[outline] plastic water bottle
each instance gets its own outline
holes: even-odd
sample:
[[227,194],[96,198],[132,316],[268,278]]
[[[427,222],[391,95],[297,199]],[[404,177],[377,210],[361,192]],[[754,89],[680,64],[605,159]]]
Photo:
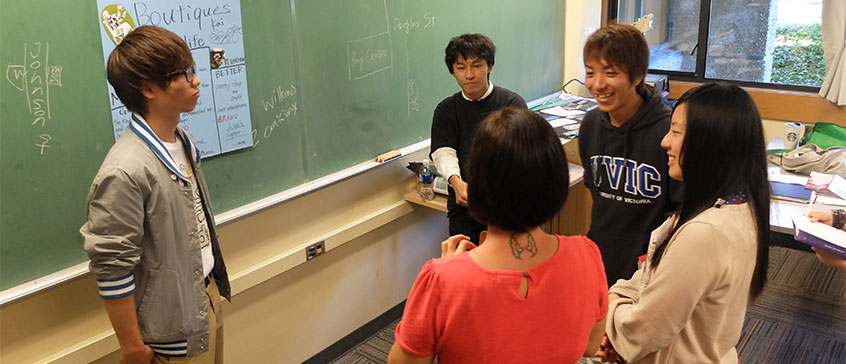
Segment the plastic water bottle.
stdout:
[[433,200],[435,196],[433,188],[434,176],[432,172],[432,167],[429,160],[427,159],[423,161],[423,162],[421,167],[419,171],[419,193],[422,200],[425,201]]

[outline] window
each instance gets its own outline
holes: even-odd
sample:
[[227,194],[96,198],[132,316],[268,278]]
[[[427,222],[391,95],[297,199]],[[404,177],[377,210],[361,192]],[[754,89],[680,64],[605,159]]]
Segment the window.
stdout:
[[609,19],[632,24],[651,13],[651,29],[644,34],[650,47],[650,72],[670,74],[671,79],[701,82],[724,80],[757,87],[784,88],[807,91],[817,91],[821,85],[825,74],[821,36],[821,14],[822,0],[611,0],[609,6]]

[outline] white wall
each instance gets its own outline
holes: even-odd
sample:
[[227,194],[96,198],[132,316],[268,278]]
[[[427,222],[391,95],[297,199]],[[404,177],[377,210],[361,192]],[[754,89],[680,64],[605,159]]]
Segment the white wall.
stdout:
[[[565,49],[566,55],[564,61],[564,78],[561,85],[574,78],[583,82],[585,78],[585,74],[582,56],[582,49],[588,36],[601,26],[601,5],[602,1],[594,0],[567,0],[565,14]],[[590,97],[590,93],[582,85],[573,82],[566,88],[568,92],[585,97]]]
[[784,138],[785,130],[784,124],[788,121],[775,120],[771,119],[763,119],[763,127],[765,136],[765,140],[768,144],[774,138],[779,137]]

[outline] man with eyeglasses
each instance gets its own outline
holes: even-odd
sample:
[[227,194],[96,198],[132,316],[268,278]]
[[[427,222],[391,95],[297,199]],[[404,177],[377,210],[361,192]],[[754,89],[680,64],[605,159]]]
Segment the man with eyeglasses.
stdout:
[[90,271],[96,275],[98,287],[119,342],[121,363],[157,363],[174,361],[193,363],[221,363],[223,359],[221,296],[230,299],[230,284],[218,241],[206,184],[200,165],[200,153],[189,135],[178,126],[181,113],[192,111],[198,102],[200,84],[189,48],[178,35],[159,27],[141,26],[130,33],[113,49],[107,64],[108,80],[127,109],[132,112],[130,127],[110,149],[92,183],[87,202],[87,222],[80,228],[90,260]]

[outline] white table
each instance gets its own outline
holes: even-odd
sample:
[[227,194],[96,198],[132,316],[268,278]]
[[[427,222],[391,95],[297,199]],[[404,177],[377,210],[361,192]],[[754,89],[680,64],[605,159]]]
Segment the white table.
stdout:
[[[797,215],[803,215],[810,211],[815,211],[831,209],[838,206],[832,205],[828,205],[820,203],[808,204],[785,201],[772,198],[770,206],[770,221],[771,231],[793,235],[793,229],[792,216]],[[781,167],[770,164],[768,168],[769,179],[782,178],[781,176],[788,176],[788,178],[803,178],[807,180],[808,176],[788,172],[783,170]],[[767,149],[779,149],[783,148],[783,138],[777,137],[767,145]],[[773,175],[781,175],[775,177]]]

